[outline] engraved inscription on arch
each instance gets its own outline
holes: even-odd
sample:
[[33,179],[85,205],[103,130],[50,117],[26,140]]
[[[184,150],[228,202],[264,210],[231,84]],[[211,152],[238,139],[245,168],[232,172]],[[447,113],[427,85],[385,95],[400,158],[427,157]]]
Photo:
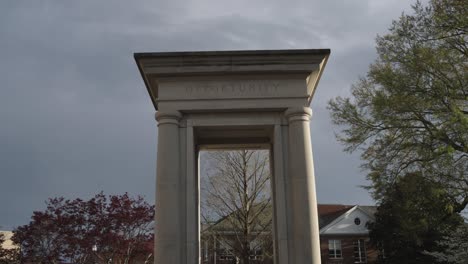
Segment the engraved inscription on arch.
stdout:
[[217,81],[200,81],[196,80],[192,81],[170,82],[158,82],[159,89],[158,100],[195,100],[200,99],[253,98],[264,98],[303,97],[307,96],[307,88],[305,80],[290,80],[283,79],[279,80],[239,80]]
[[278,82],[266,81],[240,81],[236,82],[232,81],[231,82],[217,83],[191,84],[184,88],[187,95],[192,95],[217,96],[221,95],[230,96],[242,95],[265,96],[273,96],[278,93],[280,84]]

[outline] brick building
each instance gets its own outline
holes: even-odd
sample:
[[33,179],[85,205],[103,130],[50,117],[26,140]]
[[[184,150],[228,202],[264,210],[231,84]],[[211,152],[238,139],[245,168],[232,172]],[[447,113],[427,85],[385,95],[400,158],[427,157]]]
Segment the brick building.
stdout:
[[375,263],[379,254],[369,243],[369,233],[366,223],[374,221],[375,206],[328,205],[319,203],[318,207],[320,231],[321,249],[321,258],[323,264]]
[[[372,206],[325,204],[318,204],[318,210],[319,218],[322,264],[338,264],[375,263],[379,253],[369,244],[369,233],[366,224],[373,221],[376,207]],[[228,229],[223,221],[219,221],[211,226],[203,226],[202,233],[201,255],[203,264],[232,264],[237,263],[235,258],[229,250],[229,246],[222,242],[227,237],[234,236],[233,232]],[[271,264],[272,260],[267,255],[268,250],[257,247],[252,251],[251,258],[251,263],[260,264]],[[224,231],[214,234],[210,232],[217,225],[221,225]],[[217,236],[223,236],[223,239],[216,239]]]

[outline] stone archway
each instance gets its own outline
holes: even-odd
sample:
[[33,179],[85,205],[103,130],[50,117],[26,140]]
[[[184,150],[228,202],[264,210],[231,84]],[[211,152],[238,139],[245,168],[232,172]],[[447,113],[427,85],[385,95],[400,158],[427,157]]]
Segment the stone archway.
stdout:
[[272,158],[273,232],[275,263],[290,264],[320,263],[320,245],[314,172],[309,123],[311,112],[309,105],[330,53],[328,49],[314,50],[223,51],[205,52],[137,53],[135,59],[157,112],[158,129],[158,145],[156,198],[155,264],[200,264],[200,237],[198,151],[204,147],[213,148],[261,146],[270,148]]

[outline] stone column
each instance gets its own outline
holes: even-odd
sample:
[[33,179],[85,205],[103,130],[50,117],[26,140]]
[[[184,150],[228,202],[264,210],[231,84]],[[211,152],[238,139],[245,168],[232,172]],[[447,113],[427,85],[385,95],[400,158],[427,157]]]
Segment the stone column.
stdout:
[[156,190],[155,239],[155,263],[159,264],[166,263],[172,263],[177,264],[182,263],[182,252],[184,244],[182,242],[181,225],[185,223],[182,218],[180,211],[182,192],[186,191],[181,189],[179,143],[179,122],[181,115],[178,111],[162,112],[158,111],[155,118],[158,122],[158,142],[157,165]]
[[288,153],[289,167],[288,173],[289,183],[290,205],[292,209],[292,226],[291,243],[293,264],[321,264],[320,251],[320,243],[315,182],[312,151],[309,122],[311,115],[311,110],[307,107],[302,108],[290,108],[285,112],[289,125]]

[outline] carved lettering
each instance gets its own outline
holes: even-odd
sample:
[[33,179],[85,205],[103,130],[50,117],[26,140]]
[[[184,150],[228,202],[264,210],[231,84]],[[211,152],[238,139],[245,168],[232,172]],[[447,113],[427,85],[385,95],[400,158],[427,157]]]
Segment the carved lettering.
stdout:
[[241,96],[245,95],[260,96],[264,96],[275,95],[278,91],[280,86],[278,82],[268,81],[244,81],[240,82],[228,82],[216,84],[217,83],[196,84],[187,86],[185,90],[187,94],[193,95],[214,96],[220,96],[224,95],[231,96]]

